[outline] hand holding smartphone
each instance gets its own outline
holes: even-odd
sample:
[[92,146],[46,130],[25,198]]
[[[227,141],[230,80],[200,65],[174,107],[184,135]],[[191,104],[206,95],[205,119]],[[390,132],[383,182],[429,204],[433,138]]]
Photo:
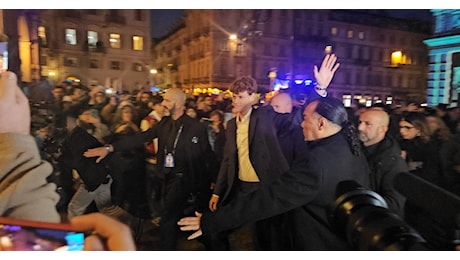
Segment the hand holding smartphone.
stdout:
[[0,217],[0,250],[3,251],[79,251],[83,250],[85,237],[90,233],[79,231],[70,224],[64,223],[55,223],[24,220]]

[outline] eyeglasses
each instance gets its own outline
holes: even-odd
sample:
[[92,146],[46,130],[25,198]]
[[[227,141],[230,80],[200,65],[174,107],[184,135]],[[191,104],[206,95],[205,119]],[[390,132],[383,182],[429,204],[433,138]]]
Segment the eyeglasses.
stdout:
[[404,129],[407,130],[415,128],[414,126],[400,126],[400,129]]

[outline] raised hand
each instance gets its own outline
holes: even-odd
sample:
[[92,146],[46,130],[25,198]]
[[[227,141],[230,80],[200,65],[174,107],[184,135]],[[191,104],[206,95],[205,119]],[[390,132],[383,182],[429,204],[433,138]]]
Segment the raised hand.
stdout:
[[321,87],[322,88],[327,88],[332,80],[335,73],[339,67],[341,63],[336,63],[337,59],[336,55],[334,54],[327,54],[324,58],[320,68],[319,70],[315,64],[314,69],[314,74],[317,85]]

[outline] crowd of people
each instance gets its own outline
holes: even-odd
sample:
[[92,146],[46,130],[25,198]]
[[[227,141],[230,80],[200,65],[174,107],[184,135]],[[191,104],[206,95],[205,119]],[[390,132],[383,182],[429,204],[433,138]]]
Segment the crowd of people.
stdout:
[[[366,107],[345,108],[342,101],[328,95],[327,89],[340,65],[335,54],[326,55],[320,67],[314,66],[316,86],[298,100],[289,90],[280,91],[269,100],[258,102],[256,81],[249,76],[235,79],[229,90],[231,94],[189,96],[179,88],[170,88],[163,94],[144,91],[107,94],[104,87],[64,82],[53,87],[47,100],[35,100],[21,95],[21,102],[32,108],[32,118],[24,111],[9,122],[0,122],[0,149],[22,149],[13,145],[39,148],[30,170],[41,174],[26,174],[21,182],[34,182],[44,193],[28,194],[32,188],[23,183],[24,193],[16,189],[8,192],[8,183],[0,182],[0,204],[3,216],[8,213],[11,217],[78,223],[80,217],[98,212],[130,227],[134,238],[139,231],[134,228],[139,219],[147,220],[160,231],[159,250],[176,250],[180,231],[195,231],[188,239],[197,238],[206,250],[233,250],[228,237],[244,227],[252,238],[254,250],[354,250],[353,245],[334,230],[328,220],[328,209],[336,198],[337,188],[341,182],[352,180],[382,196],[389,210],[419,230],[432,223],[430,218],[422,218],[423,210],[395,189],[394,180],[401,172],[409,172],[455,195],[460,195],[460,112],[458,108],[449,109],[445,104],[429,107],[413,104],[397,108],[379,103]],[[29,209],[10,211],[1,198],[26,198],[32,203],[38,202]],[[4,166],[18,162],[2,153],[0,158],[2,174],[14,168]],[[14,125],[19,125],[22,136],[11,135]],[[6,98],[0,105],[1,113],[8,113]],[[40,210],[55,207],[55,211]],[[8,74],[2,73],[2,82]]]

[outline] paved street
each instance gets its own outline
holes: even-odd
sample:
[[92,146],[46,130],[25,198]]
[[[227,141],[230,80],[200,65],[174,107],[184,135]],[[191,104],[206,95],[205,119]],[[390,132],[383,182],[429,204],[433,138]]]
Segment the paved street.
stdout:
[[[160,240],[158,232],[158,228],[149,223],[145,220],[141,220],[137,226],[137,230],[141,230],[135,238],[138,251],[150,251],[159,250],[158,244]],[[243,227],[243,228],[237,230],[231,234],[229,238],[230,242],[230,246],[232,251],[248,251],[253,250],[251,237],[249,236],[249,232],[247,228]],[[205,250],[204,245],[196,240],[189,241],[185,238],[189,235],[184,231],[178,242],[178,251],[201,251]]]

